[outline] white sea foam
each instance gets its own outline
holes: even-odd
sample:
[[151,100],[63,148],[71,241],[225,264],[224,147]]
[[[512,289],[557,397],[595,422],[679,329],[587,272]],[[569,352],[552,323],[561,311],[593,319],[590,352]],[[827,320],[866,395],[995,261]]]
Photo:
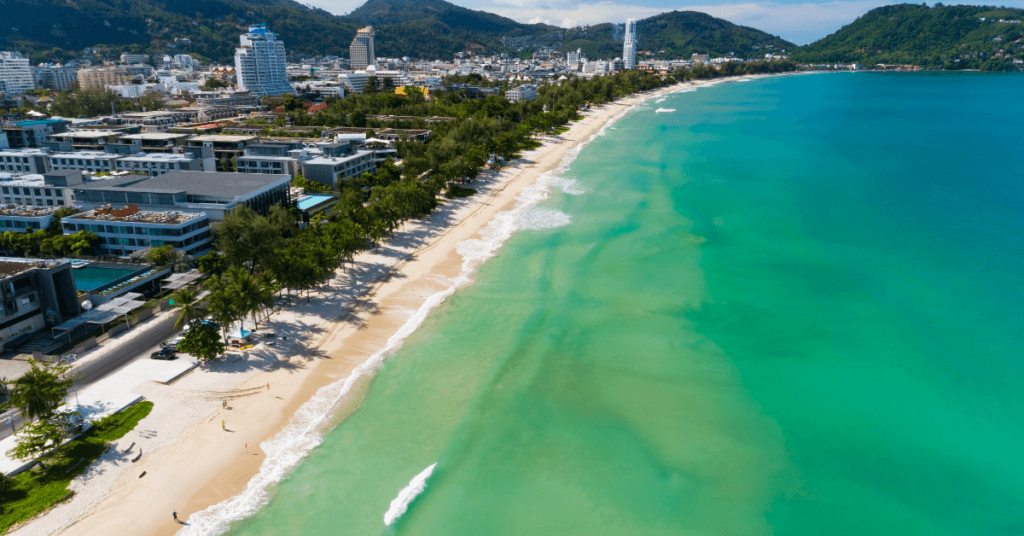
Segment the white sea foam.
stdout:
[[565,193],[569,195],[582,195],[588,191],[579,180],[565,177],[558,177],[552,184],[552,186],[559,188]]
[[666,101],[668,99],[664,98],[660,98],[655,101],[658,105],[659,104]]
[[401,490],[396,498],[391,501],[389,509],[385,513],[383,518],[385,525],[391,525],[406,512],[410,503],[425,490],[427,480],[431,475],[437,464],[435,462],[413,478],[406,487]]
[[519,230],[537,230],[557,228],[570,225],[573,222],[571,216],[557,209],[534,207],[524,213],[523,217],[518,227]]
[[457,289],[470,283],[472,274],[488,259],[494,256],[507,239],[519,228],[527,211],[548,198],[551,187],[587,144],[605,133],[616,122],[636,107],[631,106],[607,122],[597,134],[567,152],[556,171],[543,174],[536,183],[523,189],[512,209],[498,213],[492,221],[479,232],[481,238],[462,241],[456,245],[456,250],[463,258],[462,272],[450,281],[450,286],[428,297],[420,308],[413,313],[402,327],[375,353],[353,370],[350,376],[322,388],[308,401],[299,408],[282,431],[260,445],[266,456],[259,471],[239,494],[191,515],[189,521],[177,534],[183,536],[211,536],[224,533],[232,522],[255,514],[268,500],[267,488],[280,482],[293,470],[312,449],[318,446],[337,409],[357,381],[374,373],[388,356],[401,346],[402,342],[420,326],[432,310],[453,294]]
[[659,113],[670,113],[678,111],[675,109],[663,108],[659,108],[654,112]]

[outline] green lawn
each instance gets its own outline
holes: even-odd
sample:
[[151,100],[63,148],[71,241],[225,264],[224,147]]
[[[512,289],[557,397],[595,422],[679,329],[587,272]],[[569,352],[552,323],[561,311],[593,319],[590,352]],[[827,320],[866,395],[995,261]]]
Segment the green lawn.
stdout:
[[0,533],[6,533],[12,526],[35,516],[73,494],[67,487],[71,480],[88,468],[103,452],[108,442],[121,438],[149,414],[153,407],[153,402],[144,401],[121,412],[97,421],[89,431],[64,446],[47,461],[45,469],[37,465],[34,469],[15,476],[12,480],[13,488],[0,500]]

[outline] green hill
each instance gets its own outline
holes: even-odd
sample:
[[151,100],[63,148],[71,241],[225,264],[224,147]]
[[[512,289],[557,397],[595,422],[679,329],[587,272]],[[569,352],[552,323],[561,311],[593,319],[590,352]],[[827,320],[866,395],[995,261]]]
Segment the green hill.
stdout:
[[[371,0],[348,15],[338,16],[288,0],[0,0],[0,49],[27,52],[33,61],[61,61],[77,56],[84,47],[104,46],[111,52],[126,51],[168,54],[193,53],[214,61],[231,62],[239,34],[246,32],[248,24],[264,22],[283,39],[290,53],[347,56],[352,37],[359,27],[372,24],[377,29],[376,48],[378,55],[391,57],[450,58],[459,51],[527,53],[542,45],[564,50],[583,49],[590,58],[621,56],[621,35],[616,39],[611,23],[571,31],[541,24],[524,24],[490,13],[468,9],[440,0]],[[674,12],[639,21],[640,49],[653,51],[659,57],[687,57],[694,52],[724,55],[734,51],[738,56],[757,55],[765,45],[784,48],[794,45],[765,33],[695,12]]]
[[[764,53],[795,49],[796,45],[762,31],[738,25],[703,13],[691,11],[674,11],[638,21],[638,50],[648,51],[660,58],[671,58],[682,57],[686,59],[693,53],[709,54],[713,56],[727,56],[733,52],[738,58],[763,57]],[[613,38],[613,28],[611,24],[602,24],[583,30],[577,29],[567,30],[563,50],[581,49],[586,56],[593,58],[622,56],[622,40]]]
[[873,9],[836,33],[797,50],[792,56],[793,61],[812,63],[858,62],[867,66],[878,64],[912,64],[930,68],[961,69],[1009,70],[1014,68],[1013,58],[1024,59],[1024,23],[998,22],[1002,20],[1024,21],[1024,10],[977,6],[933,6],[902,4]]

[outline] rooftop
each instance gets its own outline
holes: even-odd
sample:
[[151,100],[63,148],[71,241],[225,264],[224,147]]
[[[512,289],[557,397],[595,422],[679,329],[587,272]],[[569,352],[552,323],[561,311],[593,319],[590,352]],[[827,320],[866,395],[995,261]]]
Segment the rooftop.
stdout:
[[121,161],[145,161],[149,162],[158,161],[166,162],[189,161],[196,159],[193,155],[189,154],[167,153],[138,153],[140,154],[123,157]]
[[175,171],[153,177],[134,175],[117,177],[74,187],[75,190],[126,190],[165,193],[187,193],[193,195],[232,199],[250,194],[254,191],[273,185],[282,180],[286,182],[291,178],[287,175],[254,174],[244,173]]
[[257,136],[239,135],[195,135],[190,138],[189,141],[208,142],[238,142],[255,140]]
[[51,138],[92,139],[96,139],[104,137],[123,135],[123,132],[121,132],[110,130],[76,130],[63,133],[55,134],[51,135]]
[[0,205],[0,216],[13,217],[11,216],[24,217],[43,217],[51,214],[64,207],[38,207],[26,206],[4,205]]
[[97,210],[93,210],[66,217],[62,220],[68,222],[78,220],[88,220],[164,224],[177,224],[206,217],[206,213],[185,213],[174,211],[139,211],[127,216],[118,216],[111,214],[97,214]]
[[177,133],[154,132],[152,133],[143,133],[126,135],[121,138],[124,140],[163,140],[187,138],[189,134]]
[[32,268],[41,267],[46,266],[47,262],[36,259],[22,259],[0,258],[0,277],[7,277],[16,275]]

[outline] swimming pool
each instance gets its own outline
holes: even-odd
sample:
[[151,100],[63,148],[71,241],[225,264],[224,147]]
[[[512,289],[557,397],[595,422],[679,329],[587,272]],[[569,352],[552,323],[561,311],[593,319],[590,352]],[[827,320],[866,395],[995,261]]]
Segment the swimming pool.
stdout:
[[72,273],[77,289],[83,291],[91,291],[116,284],[128,279],[135,275],[149,270],[149,267],[126,267],[122,265],[98,263],[91,263],[85,267],[72,269]]

